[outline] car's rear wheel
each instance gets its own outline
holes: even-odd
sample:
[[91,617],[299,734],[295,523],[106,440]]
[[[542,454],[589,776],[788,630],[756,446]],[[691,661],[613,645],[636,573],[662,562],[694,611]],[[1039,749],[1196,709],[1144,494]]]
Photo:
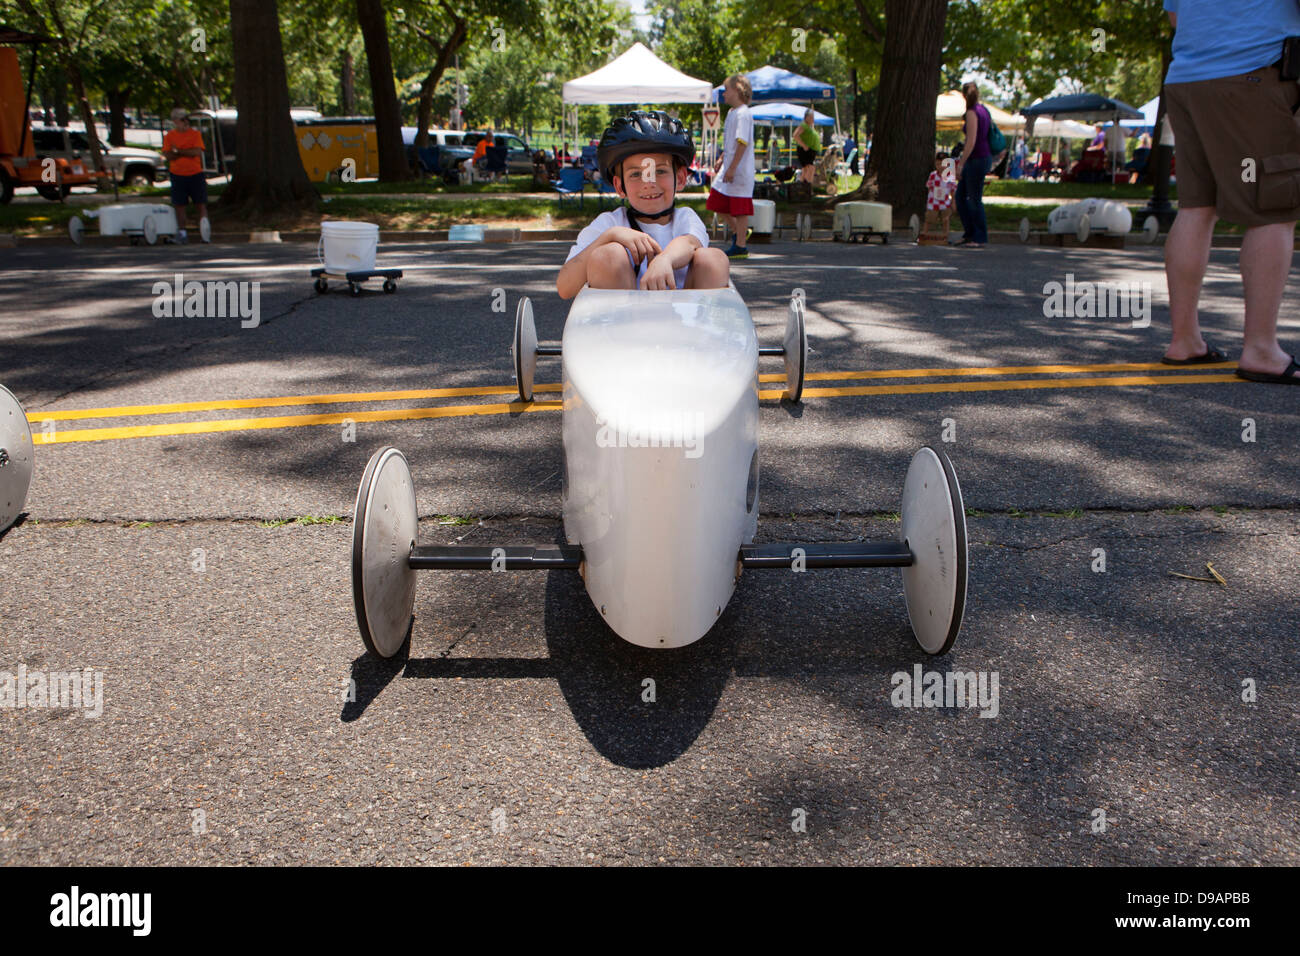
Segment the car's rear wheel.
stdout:
[[67,196],[71,190],[71,186],[64,184],[53,184],[45,183],[36,186],[38,194],[44,198],[51,201],[59,201]]

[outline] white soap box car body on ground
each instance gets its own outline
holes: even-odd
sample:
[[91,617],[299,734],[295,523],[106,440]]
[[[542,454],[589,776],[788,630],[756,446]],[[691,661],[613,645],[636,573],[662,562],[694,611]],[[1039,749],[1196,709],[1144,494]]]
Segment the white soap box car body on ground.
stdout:
[[[1059,206],[1050,213],[1048,219],[1048,231],[1053,234],[1083,234],[1079,241],[1084,241],[1089,233],[1100,233],[1112,236],[1126,236],[1132,228],[1132,214],[1124,204],[1116,201],[1093,198]],[[1087,224],[1081,230],[1081,222]]]
[[[160,239],[173,239],[180,231],[173,206],[156,203],[124,203],[104,206],[84,212],[86,218],[98,220],[100,236],[128,236],[133,244],[142,239],[149,245],[153,245]],[[68,232],[74,243],[81,244],[85,229],[85,224],[80,216],[73,216],[69,221]],[[200,219],[199,230],[202,241],[210,241],[211,232],[208,217]]]
[[758,358],[783,357],[786,367],[786,400],[801,399],[807,352],[803,297],[791,298],[783,347],[760,348],[747,307],[734,288],[653,292],[583,289],[571,306],[561,346],[538,346],[529,299],[520,300],[512,349],[522,410],[531,401],[537,357],[563,356],[564,545],[418,547],[417,508],[409,466],[401,452],[389,446],[374,453],[358,487],[352,549],[352,581],[359,631],[368,650],[383,658],[399,653],[410,633],[417,570],[579,570],[597,611],[622,639],[648,648],[682,647],[702,638],[726,608],[742,569],[808,570],[833,567],[900,567],[912,630],[924,650],[935,655],[951,648],[964,616],[967,556],[964,507],[952,466],[941,452],[922,447],[913,458],[904,485],[900,534],[895,541],[753,544],[758,520]]
[[734,591],[739,547],[754,540],[758,510],[758,343],[749,311],[734,288],[719,290],[641,291],[582,291],[574,300],[563,333],[564,522],[568,543],[583,546],[587,590],[611,627],[625,639],[642,646],[679,647],[699,639],[712,625]]

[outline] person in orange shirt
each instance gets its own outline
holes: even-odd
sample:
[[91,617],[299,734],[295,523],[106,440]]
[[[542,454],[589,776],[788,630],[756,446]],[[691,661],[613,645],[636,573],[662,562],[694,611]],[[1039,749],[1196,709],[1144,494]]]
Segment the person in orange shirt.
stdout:
[[186,111],[180,108],[172,110],[171,118],[174,128],[164,135],[162,154],[169,162],[171,201],[175,209],[179,229],[176,241],[183,243],[187,241],[186,222],[185,214],[188,202],[192,200],[197,204],[200,222],[207,217],[207,188],[202,159],[204,148],[201,133],[190,125]]
[[471,179],[475,177],[474,169],[481,169],[486,156],[486,151],[494,142],[493,131],[489,129],[478,141],[474,152],[465,169],[467,175]]

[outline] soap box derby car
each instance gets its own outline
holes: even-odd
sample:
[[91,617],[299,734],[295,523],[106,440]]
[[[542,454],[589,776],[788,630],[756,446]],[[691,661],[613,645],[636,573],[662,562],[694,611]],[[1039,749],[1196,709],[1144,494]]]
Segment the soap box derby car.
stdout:
[[791,298],[783,347],[760,349],[748,309],[734,289],[635,291],[582,289],[571,306],[560,346],[538,345],[530,301],[519,301],[512,351],[521,404],[531,402],[538,356],[563,357],[563,521],[567,544],[495,548],[418,546],[416,497],[407,460],[397,448],[381,448],[368,462],[357,493],[351,560],[355,611],[363,642],[371,653],[387,659],[401,650],[412,628],[416,570],[578,570],[599,614],[620,637],[638,646],[678,648],[704,637],[728,603],[742,570],[847,567],[901,567],[908,614],[918,643],[931,655],[950,649],[962,624],[967,584],[967,545],[964,507],[953,467],[942,452],[924,446],[913,457],[904,482],[899,538],[882,542],[753,544],[759,511],[758,362],[760,355],[781,356],[786,365],[786,400],[800,401],[808,352],[802,295]]

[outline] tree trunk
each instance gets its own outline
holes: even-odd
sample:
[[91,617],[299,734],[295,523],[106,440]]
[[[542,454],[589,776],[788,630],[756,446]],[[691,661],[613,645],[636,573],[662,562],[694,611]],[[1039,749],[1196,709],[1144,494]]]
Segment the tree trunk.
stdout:
[[355,116],[357,111],[355,85],[355,70],[353,60],[350,52],[344,49],[341,79],[341,108],[344,116]]
[[385,16],[382,0],[357,0],[357,14],[365,45],[371,83],[376,129],[379,166],[379,180],[384,181],[404,181],[412,178],[402,139],[400,110],[397,98]]
[[[101,171],[106,169],[94,120],[94,116],[87,97],[84,81],[70,43],[57,3],[49,2],[48,7],[53,25],[59,38],[55,45],[56,54],[63,71],[72,88],[73,95],[86,128],[86,136],[90,146],[92,162],[96,170]],[[33,22],[41,25],[44,32],[49,32],[42,15],[37,12],[30,0],[18,0],[18,4]]]
[[125,146],[125,107],[131,92],[131,87],[123,87],[113,90],[106,91],[110,114],[110,120],[108,141],[112,146]]
[[856,197],[874,190],[879,201],[891,204],[895,221],[905,220],[913,213],[924,216],[925,180],[933,168],[935,134],[934,107],[939,91],[943,41],[948,0],[886,0],[886,31],[871,154],[863,185],[851,195]]
[[234,176],[218,203],[228,210],[239,206],[237,215],[252,216],[285,207],[314,209],[319,198],[302,165],[293,126],[276,0],[230,0],[230,20],[234,65],[234,94],[238,111],[236,131],[237,154]]
[[451,59],[463,44],[466,38],[466,20],[457,18],[450,38],[447,43],[440,46],[426,33],[421,32],[421,36],[432,44],[437,51],[437,56],[434,66],[421,85],[418,107],[416,146],[424,149],[428,144],[428,129],[432,116],[432,103],[437,86],[450,63]]

